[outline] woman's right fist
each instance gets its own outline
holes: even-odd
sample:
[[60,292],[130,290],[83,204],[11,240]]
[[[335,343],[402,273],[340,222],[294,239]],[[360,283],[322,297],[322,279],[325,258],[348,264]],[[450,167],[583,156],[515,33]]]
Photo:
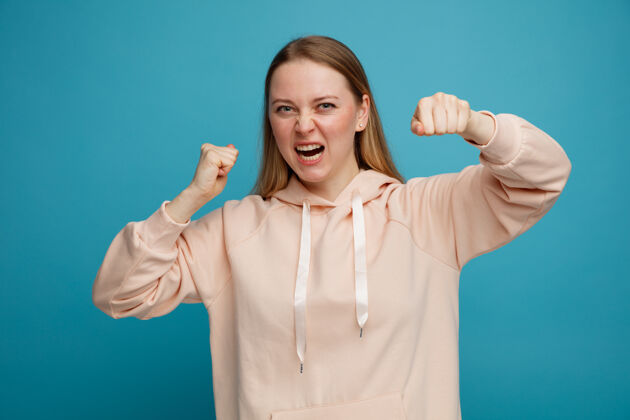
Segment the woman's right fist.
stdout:
[[227,175],[234,165],[238,156],[238,150],[231,144],[226,147],[216,146],[209,143],[204,143],[201,147],[200,159],[193,179],[189,187],[207,201],[211,200],[222,192],[227,182]]

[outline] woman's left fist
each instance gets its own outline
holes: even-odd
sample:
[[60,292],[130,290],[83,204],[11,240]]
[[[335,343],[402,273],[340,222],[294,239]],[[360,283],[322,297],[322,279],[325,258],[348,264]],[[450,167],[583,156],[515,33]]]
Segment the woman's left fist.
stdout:
[[474,111],[471,111],[469,104],[466,100],[460,99],[453,95],[438,92],[429,97],[423,97],[418,103],[411,121],[411,131],[418,136],[427,135],[459,134],[463,134],[465,131]]

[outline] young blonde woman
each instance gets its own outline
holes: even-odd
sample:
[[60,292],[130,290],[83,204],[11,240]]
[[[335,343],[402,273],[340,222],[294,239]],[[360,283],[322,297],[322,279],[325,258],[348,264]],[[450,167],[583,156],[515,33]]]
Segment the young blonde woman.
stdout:
[[357,57],[343,44],[329,37],[311,36],[290,41],[273,59],[265,81],[264,146],[259,176],[252,194],[224,205],[196,220],[190,220],[198,209],[221,193],[238,158],[238,148],[204,143],[192,183],[171,201],[166,200],[147,220],[129,223],[114,237],[93,285],[94,304],[112,318],[133,317],[147,319],[168,314],[181,303],[203,303],[209,314],[211,351],[216,413],[219,419],[363,419],[460,419],[458,344],[458,288],[460,271],[469,260],[506,244],[535,224],[554,205],[567,181],[572,165],[557,141],[516,114],[471,110],[468,101],[442,92],[420,99],[411,119],[411,131],[419,136],[457,134],[480,151],[478,164],[465,167],[459,172],[412,178],[405,182],[393,164],[366,75]]

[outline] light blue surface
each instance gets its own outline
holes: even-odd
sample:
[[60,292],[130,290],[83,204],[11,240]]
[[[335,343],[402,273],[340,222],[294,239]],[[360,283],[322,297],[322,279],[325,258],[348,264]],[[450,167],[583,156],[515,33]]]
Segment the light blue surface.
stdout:
[[112,238],[127,222],[146,219],[164,199],[172,199],[192,180],[202,142],[237,145],[241,154],[224,193],[194,216],[194,220],[229,199],[241,198],[250,191],[258,169],[257,152],[265,71],[276,51],[294,37],[319,33],[337,38],[354,50],[366,69],[395,159],[406,178],[453,171],[478,162],[478,151],[456,135],[417,138],[410,131],[410,119],[417,101],[440,90],[468,100],[473,109],[517,114],[547,132],[562,145],[574,165],[571,177],[558,202],[538,224],[507,246],[471,261],[462,272],[460,292],[460,363],[463,419],[618,419],[630,417],[628,375],[630,278],[624,265],[629,260],[628,177],[630,102],[630,4],[626,1],[569,1],[313,2],[244,2],[88,1],[1,1],[0,6],[0,121],[2,194],[1,321],[0,419],[129,419],[214,418],[207,313],[202,305],[182,305],[169,315],[146,322],[135,319],[112,320],[91,303],[91,285]]

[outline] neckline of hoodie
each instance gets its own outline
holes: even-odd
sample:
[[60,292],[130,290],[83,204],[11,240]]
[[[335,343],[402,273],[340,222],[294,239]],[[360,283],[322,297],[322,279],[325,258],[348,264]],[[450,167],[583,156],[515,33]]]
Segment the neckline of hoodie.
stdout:
[[[301,209],[304,200],[308,200],[311,207],[328,207],[333,208],[343,206],[351,207],[352,197],[356,190],[361,197],[364,204],[380,196],[382,192],[378,192],[383,184],[375,185],[371,185],[370,181],[363,181],[364,179],[375,178],[392,178],[387,175],[373,169],[361,169],[339,193],[333,202],[310,191],[307,188],[299,179],[296,174],[292,174],[286,187],[271,196],[283,204],[294,205]],[[400,183],[398,179],[393,178],[394,183]],[[367,185],[361,186],[360,182]]]
[[[351,202],[349,200],[347,203],[343,203],[333,206],[318,204],[314,204],[310,203],[310,211],[311,215],[325,215],[332,211],[336,209],[343,208],[349,210],[352,208]],[[297,212],[301,214],[303,205],[301,204],[289,203],[274,197],[272,198],[278,201],[278,207],[286,206],[291,210]],[[369,203],[364,203],[364,206],[368,204]]]

